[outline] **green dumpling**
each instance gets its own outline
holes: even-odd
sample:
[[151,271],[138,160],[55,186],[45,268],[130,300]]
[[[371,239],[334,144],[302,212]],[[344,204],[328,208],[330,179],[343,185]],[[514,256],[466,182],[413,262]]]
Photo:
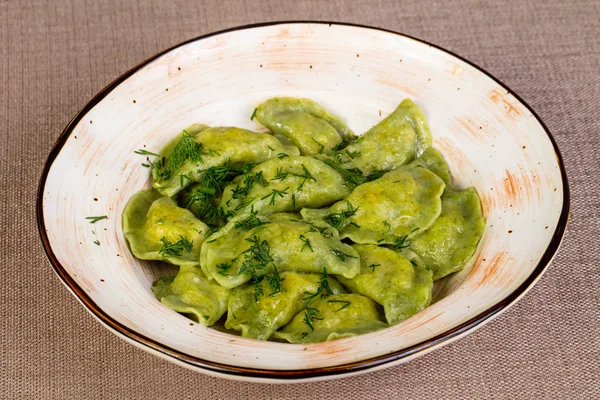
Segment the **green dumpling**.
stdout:
[[[255,285],[250,282],[233,289],[229,302],[227,320],[225,324],[225,328],[242,331],[242,336],[258,339],[267,340],[278,329],[286,324],[299,312],[305,308],[305,302],[301,301],[306,296],[305,292],[314,292],[318,290],[323,276],[318,274],[310,274],[291,272],[282,272],[280,278],[281,278],[279,291],[275,292],[268,279],[264,279]],[[327,277],[327,283],[333,294],[346,293],[343,288],[333,277]],[[263,291],[263,295],[256,295]]]
[[437,280],[451,273],[461,270],[472,257],[485,230],[485,221],[481,207],[480,199],[474,188],[470,187],[464,190],[458,190],[451,185],[449,169],[438,150],[428,149],[423,155],[408,166],[428,168],[447,182],[446,188],[442,196],[442,209],[440,215],[429,229],[410,241],[410,248],[418,254],[426,265],[433,273],[433,279]]
[[175,277],[163,278],[159,279],[152,290],[155,295],[163,304],[177,312],[185,315],[202,325],[209,326],[213,324],[226,312],[230,294],[230,290],[222,287],[215,282],[207,279],[199,268],[195,267],[183,266]]
[[475,189],[471,187],[464,190],[447,189],[442,198],[442,210],[439,217],[427,231],[410,241],[410,248],[416,252],[433,273],[433,279],[437,280],[451,273],[461,270],[472,257],[485,230],[485,220],[483,216],[479,197]]
[[335,202],[349,195],[352,188],[346,183],[340,173],[321,161],[310,157],[296,156],[288,156],[281,159],[277,158],[266,161],[254,167],[248,174],[238,177],[225,188],[221,204],[223,211],[232,215],[247,213],[251,210],[256,210],[261,216],[279,212],[294,211],[306,207],[318,208]]
[[387,248],[370,245],[353,245],[353,248],[360,254],[361,268],[360,273],[350,280],[340,276],[339,281],[353,293],[359,293],[372,299],[383,306],[388,324],[393,325],[406,319],[420,311],[429,305],[431,301],[433,281],[431,272],[423,265],[411,260],[400,253]]
[[309,343],[320,342],[364,334],[388,327],[381,317],[376,304],[373,300],[359,294],[336,294],[328,296],[322,296],[317,298],[308,305],[317,311],[307,309],[298,313],[291,322],[273,335],[274,338],[286,340],[291,343]]
[[202,246],[200,260],[203,269],[207,276],[213,278],[224,287],[234,288],[256,277],[271,276],[276,272],[290,271],[310,273],[319,273],[325,268],[328,274],[342,275],[350,278],[356,275],[360,268],[358,255],[352,247],[340,241],[337,231],[326,224],[321,222],[308,223],[285,214],[275,214],[269,217],[261,217],[253,213],[247,216],[232,219],[227,225],[213,235]]
[[164,197],[154,189],[138,191],[129,201],[122,214],[122,225],[123,233],[130,246],[132,252],[138,259],[164,261],[181,266],[199,266],[199,259],[200,249],[209,228],[186,209],[178,207],[176,202],[170,198]]
[[335,204],[328,210],[322,210],[302,209],[301,214],[307,220],[323,220],[339,230],[341,238],[348,238],[356,243],[365,244],[393,244],[415,236],[424,231],[434,222],[441,212],[441,195],[445,187],[444,181],[428,170],[423,168],[408,168],[404,167],[387,173],[380,178],[370,182],[357,186],[346,199]]
[[235,167],[250,163],[259,163],[282,154],[299,155],[298,149],[293,146],[285,146],[270,134],[253,132],[248,130],[232,127],[217,127],[211,128],[201,125],[194,125],[184,131],[164,147],[160,154],[160,158],[153,163],[154,187],[167,196],[173,196],[191,183],[200,181],[206,170],[212,167],[229,164]]
[[354,138],[354,133],[338,118],[310,99],[283,97],[277,97],[268,100],[259,105],[255,112],[256,119],[271,131],[289,138],[300,150],[302,155],[313,155],[331,150],[343,143]]
[[410,162],[422,154],[425,149],[431,146],[432,139],[429,128],[422,111],[409,99],[404,99],[395,111],[356,140],[337,153],[337,158],[345,169],[359,168],[366,176],[379,171],[387,171],[395,169]]

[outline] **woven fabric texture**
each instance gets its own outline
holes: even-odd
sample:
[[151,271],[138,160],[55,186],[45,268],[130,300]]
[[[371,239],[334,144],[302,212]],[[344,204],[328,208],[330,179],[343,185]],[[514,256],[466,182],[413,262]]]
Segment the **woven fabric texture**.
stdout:
[[[596,0],[512,0],[491,2],[472,0],[345,1],[341,0],[168,1],[102,0],[0,0],[0,264],[5,278],[0,293],[0,399],[376,399],[456,399],[460,398],[553,399],[600,399],[600,251],[600,186],[597,173],[600,169],[600,3]],[[159,51],[187,39],[216,30],[251,23],[294,19],[333,20],[372,25],[398,31],[438,44],[478,64],[512,88],[537,111],[555,137],[565,159],[572,191],[571,218],[566,238],[550,269],[517,305],[472,335],[402,366],[347,379],[296,385],[269,385],[244,383],[212,378],[175,366],[123,342],[95,321],[66,290],[54,274],[39,241],[35,218],[36,189],[45,159],[65,125],[90,98],[120,74]]]

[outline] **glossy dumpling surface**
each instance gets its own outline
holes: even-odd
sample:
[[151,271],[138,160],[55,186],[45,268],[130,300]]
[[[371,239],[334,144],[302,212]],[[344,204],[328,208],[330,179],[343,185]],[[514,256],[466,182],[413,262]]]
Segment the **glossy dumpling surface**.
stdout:
[[340,145],[343,141],[354,138],[353,132],[337,117],[330,113],[314,101],[308,99],[284,97],[278,97],[267,100],[256,108],[256,119],[274,133],[280,134],[290,139],[300,150],[302,155],[312,155],[328,151]]
[[238,177],[225,188],[221,204],[224,211],[233,215],[246,213],[253,209],[263,215],[280,212],[293,211],[306,207],[316,208],[331,204],[349,195],[352,189],[342,177],[340,173],[321,161],[310,157],[296,156],[290,156],[282,158],[274,158],[257,165],[248,174]]
[[133,253],[137,258],[145,260],[159,260],[182,266],[186,265],[195,266],[199,264],[200,249],[205,237],[208,227],[194,216],[189,210],[179,207],[175,201],[168,197],[164,197],[154,189],[138,191],[128,202],[122,216],[122,226],[124,235],[128,242]]
[[336,294],[320,297],[309,305],[318,311],[309,326],[306,321],[306,310],[298,313],[290,323],[274,334],[274,338],[284,339],[292,343],[303,343],[320,342],[363,334],[384,328],[388,326],[382,319],[376,303],[367,297],[357,294]]
[[395,111],[341,151],[336,155],[346,169],[359,168],[366,176],[378,171],[388,171],[409,163],[416,157],[420,156],[426,148],[431,146],[431,134],[429,128],[422,112],[410,99],[404,99]]
[[349,238],[356,243],[365,244],[393,244],[402,237],[409,238],[417,235],[427,229],[441,213],[441,196],[445,186],[444,182],[434,174],[425,168],[401,168],[387,173],[379,179],[357,186],[346,199],[335,204],[326,212],[319,210],[314,211],[307,209],[302,211],[302,215],[309,220],[321,218],[326,222],[338,229],[342,238]]
[[482,236],[485,229],[485,221],[481,207],[480,199],[475,189],[471,187],[463,190],[459,190],[453,187],[447,165],[438,150],[428,149],[422,156],[410,164],[416,166],[424,166],[437,174],[448,183],[442,197],[442,209],[440,215],[427,231],[410,241],[410,248],[417,253],[433,273],[433,279],[437,280],[451,273],[461,270],[472,257]]
[[297,155],[299,150],[292,146],[285,146],[270,134],[253,132],[248,130],[234,127],[218,127],[210,128],[199,125],[195,125],[185,130],[162,150],[159,159],[155,161],[153,169],[154,187],[167,196],[172,196],[193,182],[199,182],[205,171],[211,167],[223,165],[229,163],[234,166],[250,163],[259,163],[282,154]]
[[431,293],[433,284],[431,271],[427,270],[425,266],[409,259],[399,252],[387,248],[371,245],[353,245],[353,248],[360,254],[361,268],[360,273],[351,279],[340,277],[340,282],[352,292],[361,294],[370,298],[383,306],[387,322],[392,325],[402,321],[422,310],[431,303]]
[[200,268],[195,267],[183,266],[175,277],[165,278],[159,279],[153,288],[154,294],[163,304],[177,312],[184,314],[202,325],[209,326],[213,324],[226,312],[230,294],[230,290],[222,287],[215,282],[206,279]]
[[[302,299],[306,297],[306,292],[315,292],[319,287],[319,281],[323,279],[321,275],[290,272],[282,272],[281,277],[281,283],[279,291],[275,292],[267,279],[263,279],[258,285],[262,294],[258,296],[256,286],[251,282],[247,283],[232,290],[232,294],[229,301],[227,319],[225,325],[226,329],[233,329],[242,332],[242,336],[264,340],[268,340],[276,330],[285,325],[299,312],[305,308],[306,304]],[[334,294],[346,292],[342,287],[333,277],[328,277],[328,286]]]
[[[358,273],[360,266],[358,255],[352,247],[341,242],[336,231],[326,224],[317,222],[310,224],[286,214],[260,218],[253,214],[242,219],[233,219],[226,226],[216,233],[202,246],[200,261],[206,275],[213,278],[224,287],[232,288],[240,285],[252,279],[253,273],[257,276],[272,276],[276,267],[278,272],[289,271],[312,273],[321,273],[325,267],[327,273],[352,277]],[[262,268],[254,267],[261,264]]]

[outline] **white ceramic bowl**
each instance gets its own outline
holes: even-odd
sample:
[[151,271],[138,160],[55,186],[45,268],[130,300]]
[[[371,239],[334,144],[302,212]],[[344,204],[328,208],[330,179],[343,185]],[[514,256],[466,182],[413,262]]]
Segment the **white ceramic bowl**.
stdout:
[[[214,376],[268,382],[308,381],[348,375],[402,363],[448,343],[483,325],[519,299],[544,272],[560,244],[568,217],[568,188],[564,167],[554,140],[534,112],[506,86],[469,62],[438,47],[404,35],[373,28],[343,24],[291,22],[242,27],[207,35],[174,47],[133,68],[96,95],[70,122],[54,147],[45,166],[38,194],[38,223],[42,241],[54,269],[70,291],[105,327],[134,345],[176,363]],[[345,119],[356,132],[363,132],[393,110],[404,97],[410,97],[424,110],[434,136],[434,146],[444,153],[458,187],[474,186],[480,194],[488,227],[471,265],[435,285],[435,304],[402,323],[368,335],[309,345],[295,345],[246,339],[196,324],[158,303],[149,289],[157,277],[172,272],[133,258],[121,233],[121,212],[131,195],[150,184],[149,170],[140,165],[144,159],[133,152],[141,147],[154,152],[189,124],[232,125],[258,130],[265,129],[248,119],[257,103],[277,95],[310,97]],[[90,226],[86,216],[108,215],[108,219]]]

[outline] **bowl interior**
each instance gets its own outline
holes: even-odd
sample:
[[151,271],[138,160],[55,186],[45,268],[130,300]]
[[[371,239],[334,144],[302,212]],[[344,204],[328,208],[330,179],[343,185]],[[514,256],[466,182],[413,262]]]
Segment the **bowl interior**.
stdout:
[[[94,100],[73,123],[51,165],[42,191],[42,217],[51,251],[65,278],[82,300],[104,322],[148,340],[166,352],[235,367],[277,370],[302,370],[347,364],[385,355],[423,342],[448,332],[499,304],[534,274],[557,229],[563,208],[563,186],[559,160],[544,128],[532,113],[502,86],[477,69],[444,51],[407,37],[373,29],[341,25],[289,23],[221,33],[177,47],[137,69]],[[138,148],[157,151],[173,136],[192,123],[238,126],[260,131],[265,129],[249,118],[255,106],[263,100],[278,95],[310,97],[343,118],[357,132],[363,132],[391,112],[403,98],[410,97],[425,111],[434,137],[434,146],[443,152],[458,187],[474,186],[480,194],[488,226],[472,263],[462,271],[439,282],[435,288],[435,304],[401,324],[368,335],[318,344],[294,345],[245,339],[198,325],[164,307],[149,291],[156,278],[173,272],[172,267],[134,259],[121,233],[121,212],[132,194],[150,184],[149,170],[140,165],[146,159],[133,153]],[[109,219],[90,226],[85,216],[108,215]]]

